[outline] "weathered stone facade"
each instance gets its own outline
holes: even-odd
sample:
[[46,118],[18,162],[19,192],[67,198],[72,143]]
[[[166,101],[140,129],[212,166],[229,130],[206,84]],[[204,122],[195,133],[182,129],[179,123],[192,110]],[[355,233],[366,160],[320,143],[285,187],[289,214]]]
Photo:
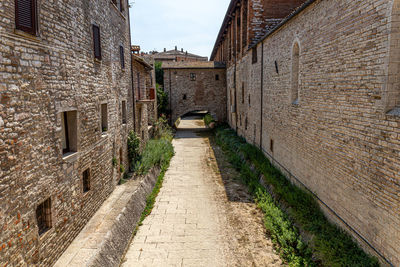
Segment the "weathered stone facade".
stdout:
[[142,58],[132,54],[132,70],[133,84],[135,104],[135,110],[134,119],[135,123],[134,127],[137,134],[141,139],[143,144],[150,138],[149,134],[149,130],[157,118],[157,100],[155,94],[155,75],[153,66],[151,65]]
[[[0,104],[0,265],[18,266],[51,265],[62,253],[115,187],[120,178],[119,163],[128,166],[126,142],[128,132],[134,129],[134,108],[131,70],[128,1],[101,0],[97,1],[37,1],[38,30],[36,36],[15,29],[15,0],[1,0],[0,5]],[[94,58],[94,24],[100,28],[101,60]],[[42,234],[38,234],[38,214],[46,218],[46,226]],[[89,185],[82,180],[88,176]],[[66,133],[70,134],[69,139],[64,137]],[[62,152],[69,146],[68,153]],[[43,213],[37,208],[43,206]],[[46,205],[40,205],[47,199]]]
[[177,62],[175,63],[165,63],[161,66],[164,70],[164,89],[169,95],[169,108],[171,111],[171,122],[173,123],[180,117],[191,111],[202,110],[208,110],[218,121],[226,121],[226,74],[225,65],[218,64],[214,62],[199,62],[193,63]]
[[[279,21],[279,25],[272,29],[252,48],[247,46],[241,55],[231,48],[243,41],[244,33],[233,35],[228,33],[235,31],[228,20],[221,30],[211,60],[227,62],[228,110],[228,120],[230,125],[249,141],[261,147],[265,153],[291,176],[295,177],[321,199],[331,210],[322,205],[327,215],[354,236],[364,248],[374,254],[379,253],[382,261],[388,261],[395,266],[400,266],[400,142],[400,119],[398,109],[400,105],[399,62],[400,53],[398,24],[400,12],[400,0],[355,0],[335,1],[318,0],[307,2],[293,13],[292,5],[287,7],[287,19]],[[273,1],[249,1],[249,5],[263,2],[263,10],[276,10]],[[236,18],[244,6],[236,3],[245,1],[233,1],[236,5],[227,13]],[[246,29],[248,37],[254,29],[249,25]],[[245,12],[247,21],[251,21],[250,12]],[[300,1],[287,1],[296,6]],[[345,226],[339,217],[350,226]],[[248,39],[246,45],[252,45]]]

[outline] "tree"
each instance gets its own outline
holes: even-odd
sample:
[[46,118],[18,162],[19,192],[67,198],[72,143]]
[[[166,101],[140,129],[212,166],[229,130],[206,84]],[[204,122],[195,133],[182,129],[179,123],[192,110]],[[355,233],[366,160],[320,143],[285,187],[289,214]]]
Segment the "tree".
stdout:
[[162,68],[162,63],[160,62],[155,62],[155,71],[156,79],[156,83],[162,86],[163,88],[164,86],[164,72]]
[[159,116],[162,116],[162,114],[167,115],[168,113],[168,94],[166,93],[161,85],[157,83],[156,85],[157,97],[157,101],[158,105],[157,108]]

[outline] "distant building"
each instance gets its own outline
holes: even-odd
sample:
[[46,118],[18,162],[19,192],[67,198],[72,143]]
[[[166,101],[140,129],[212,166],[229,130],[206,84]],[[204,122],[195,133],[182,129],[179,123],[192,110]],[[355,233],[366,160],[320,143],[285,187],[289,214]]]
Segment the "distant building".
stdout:
[[163,52],[159,52],[155,51],[151,52],[148,54],[142,54],[142,55],[146,60],[150,58],[157,62],[183,62],[190,61],[188,62],[199,61],[208,61],[208,57],[204,57],[197,55],[189,53],[182,48],[183,49],[179,50],[178,49],[176,45],[175,48],[176,49],[167,51],[165,47]]
[[225,64],[207,61],[200,62],[166,62],[161,65],[164,71],[164,87],[169,96],[169,108],[171,111],[171,122],[173,123],[180,117],[191,111],[202,110],[208,110],[218,121],[226,121],[226,73]]

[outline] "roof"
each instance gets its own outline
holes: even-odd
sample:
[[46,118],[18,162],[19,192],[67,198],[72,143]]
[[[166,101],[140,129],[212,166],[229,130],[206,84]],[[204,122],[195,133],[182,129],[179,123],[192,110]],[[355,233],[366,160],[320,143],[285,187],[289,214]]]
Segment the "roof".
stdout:
[[238,4],[239,4],[240,0],[231,0],[230,5],[229,5],[225,16],[221,27],[216,40],[210,59],[213,59],[215,56],[217,51],[218,45],[222,40],[224,36],[225,32],[231,18],[231,14],[235,9]]
[[[261,37],[257,40],[251,43],[248,48],[250,49],[254,47],[259,43],[266,39],[270,35],[276,31],[298,14],[302,12],[306,8],[317,0],[307,0],[290,14],[285,18],[281,20],[274,23],[267,23],[266,29],[266,34]],[[219,43],[222,41],[227,27],[231,18],[231,13],[235,11],[236,6],[240,3],[240,0],[231,0],[231,1],[226,14],[222,25],[220,30],[216,41],[210,58],[213,59],[216,55]]]
[[173,49],[175,50],[171,50],[163,52],[156,53],[151,56],[155,58],[161,59],[165,58],[166,59],[174,59],[177,57],[184,57],[195,58],[201,60],[206,61],[209,59],[206,57],[204,57],[197,55],[191,53],[185,52],[181,50]]
[[165,62],[162,64],[162,68],[165,69],[221,69],[226,67],[225,64],[219,62],[207,61],[198,61],[194,62]]
[[134,60],[145,67],[146,68],[151,70],[152,69],[154,68],[142,58],[136,55],[131,53],[132,59],[133,60]]
[[297,8],[290,14],[285,18],[277,25],[268,31],[267,32],[262,38],[255,43],[250,46],[249,49],[250,49],[256,46],[256,45],[264,40],[270,35],[279,29],[283,26],[289,21],[304,10],[309,6],[318,0],[307,0],[301,5]]

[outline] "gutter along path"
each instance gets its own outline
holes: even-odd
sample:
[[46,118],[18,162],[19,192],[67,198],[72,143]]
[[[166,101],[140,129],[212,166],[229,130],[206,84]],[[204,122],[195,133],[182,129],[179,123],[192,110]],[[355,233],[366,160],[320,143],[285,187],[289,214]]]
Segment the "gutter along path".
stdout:
[[245,186],[235,180],[238,175],[225,160],[221,151],[215,146],[211,146],[210,142],[212,138],[205,128],[202,119],[198,117],[187,117],[182,120],[173,143],[175,150],[175,154],[165,175],[163,186],[157,198],[153,211],[144,221],[129,247],[122,264],[123,267],[132,266],[281,266],[281,262],[265,232],[262,220],[262,213],[256,207],[247,191]]

